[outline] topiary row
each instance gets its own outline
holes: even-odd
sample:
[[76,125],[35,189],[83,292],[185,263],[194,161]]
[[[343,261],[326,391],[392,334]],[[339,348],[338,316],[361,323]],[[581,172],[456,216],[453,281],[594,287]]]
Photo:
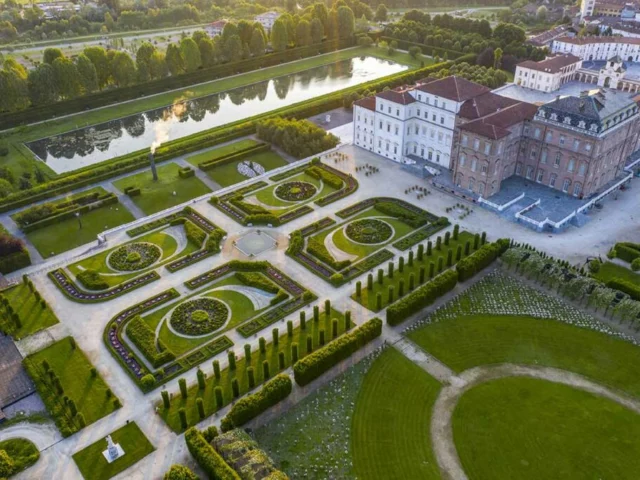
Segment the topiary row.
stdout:
[[351,332],[345,334],[329,344],[305,357],[294,364],[294,376],[296,383],[302,386],[306,385],[321,375],[335,365],[349,356],[372,340],[381,335],[382,331],[382,320],[375,318],[370,320]]
[[104,278],[96,271],[92,269],[87,269],[76,274],[76,278],[87,290],[105,290],[109,288],[109,285]]
[[266,292],[275,294],[279,292],[280,288],[263,275],[259,273],[255,272],[236,272],[235,277],[239,280],[245,285],[252,287],[257,288]]
[[472,277],[478,272],[485,268],[509,248],[510,241],[507,239],[501,239],[493,243],[485,244],[475,252],[469,256],[462,259],[457,263],[456,268],[460,281],[464,281]]
[[189,451],[199,465],[210,479],[221,480],[241,480],[238,475],[224,460],[217,452],[213,446],[206,440],[201,432],[194,427],[192,427],[185,432],[185,441]]

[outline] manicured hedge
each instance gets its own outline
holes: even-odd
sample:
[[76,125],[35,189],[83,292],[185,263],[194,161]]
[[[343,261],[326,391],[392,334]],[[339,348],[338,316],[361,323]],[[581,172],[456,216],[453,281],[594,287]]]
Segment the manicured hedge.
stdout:
[[509,240],[505,239],[501,239],[493,243],[486,244],[481,247],[475,252],[469,256],[462,259],[456,264],[456,269],[458,272],[459,280],[464,281],[472,278],[475,274],[488,266],[509,247]]
[[[394,38],[383,36],[379,39],[390,43],[396,41],[399,49],[408,51],[409,47],[416,46],[420,48],[422,53],[426,55],[438,55],[442,56],[446,53],[449,60],[453,60],[463,56],[465,53],[438,47],[436,47]],[[475,54],[474,59],[475,61]]]
[[347,358],[359,349],[374,339],[380,336],[382,332],[382,322],[378,317],[370,320],[351,332],[345,334],[295,363],[293,368],[295,381],[302,386],[307,385],[339,362]]
[[109,285],[106,281],[97,271],[91,269],[87,269],[80,272],[76,275],[76,280],[84,287],[89,290],[105,290],[109,288]]
[[221,424],[223,431],[228,431],[236,427],[241,426],[271,407],[287,397],[292,392],[292,383],[290,377],[285,374],[279,374],[271,380],[264,384],[261,390],[253,394],[245,396],[236,402],[223,420]]
[[210,170],[221,165],[244,159],[257,154],[271,150],[271,144],[261,143],[257,145],[253,145],[239,151],[237,151],[225,156],[219,157],[199,163],[198,168],[204,171]]
[[280,289],[271,281],[263,275],[259,273],[255,272],[236,272],[235,277],[239,280],[245,285],[252,287],[257,288],[266,292],[273,293],[278,293]]
[[614,278],[606,283],[607,287],[623,292],[629,295],[632,299],[640,301],[640,285],[637,285],[627,280],[619,278]]
[[198,226],[188,219],[185,219],[183,223],[187,239],[195,245],[198,248],[202,247],[206,238],[206,233]]
[[457,283],[458,279],[458,273],[454,270],[447,270],[430,281],[415,290],[398,301],[389,306],[386,313],[387,323],[392,326],[397,325],[409,317],[431,304],[438,298],[453,289]]
[[632,263],[634,259],[640,258],[640,244],[633,243],[629,242],[620,242],[615,244],[614,248],[616,253],[616,256],[622,260],[627,262]]
[[215,480],[241,480],[238,475],[224,460],[217,452],[212,445],[208,443],[201,432],[194,427],[192,427],[185,432],[185,441],[189,451],[199,465],[210,479]]
[[342,188],[344,186],[344,182],[336,175],[318,166],[314,165],[306,169],[305,172],[312,177],[322,181],[333,188],[338,189]]
[[0,273],[7,274],[25,267],[31,265],[30,255],[27,249],[24,247],[22,251],[12,253],[8,255],[0,257]]
[[173,352],[166,347],[161,340],[158,340],[158,349],[156,346],[155,332],[149,326],[139,315],[128,322],[126,329],[126,335],[141,352],[153,367],[157,368],[164,364],[174,360],[176,358]]

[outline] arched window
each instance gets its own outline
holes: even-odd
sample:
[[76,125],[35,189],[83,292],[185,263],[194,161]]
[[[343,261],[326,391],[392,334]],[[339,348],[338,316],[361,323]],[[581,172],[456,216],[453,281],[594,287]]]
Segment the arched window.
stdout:
[[582,191],[582,184],[579,182],[574,183],[573,194],[575,197],[579,197],[581,195]]
[[471,169],[474,173],[477,169],[477,159],[475,158],[472,159]]

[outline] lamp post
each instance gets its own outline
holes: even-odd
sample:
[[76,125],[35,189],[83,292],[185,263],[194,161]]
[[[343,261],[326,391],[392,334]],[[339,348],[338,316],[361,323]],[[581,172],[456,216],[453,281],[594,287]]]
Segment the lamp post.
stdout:
[[75,215],[78,220],[79,228],[80,229],[82,229],[82,224],[80,216],[80,212],[76,212]]

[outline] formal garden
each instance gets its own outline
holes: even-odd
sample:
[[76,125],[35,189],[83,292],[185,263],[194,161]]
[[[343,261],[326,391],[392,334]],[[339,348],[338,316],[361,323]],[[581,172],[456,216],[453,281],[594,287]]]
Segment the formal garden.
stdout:
[[11,335],[14,339],[18,340],[59,323],[58,318],[46,301],[41,295],[31,280],[25,277],[22,282],[5,290],[0,293],[0,331]]
[[[392,245],[401,250],[406,250],[449,225],[447,218],[440,218],[423,209],[402,200],[379,197],[365,200],[337,212],[336,216],[344,220],[339,223],[329,216],[291,233],[287,254],[321,278],[337,286],[391,259],[394,255],[386,246]],[[467,234],[462,234],[460,241],[469,239]],[[458,239],[451,244],[452,248],[458,245]]]
[[214,181],[223,188],[257,176],[288,164],[283,158],[271,149],[270,145],[250,139],[244,139],[227,145],[193,155],[187,158],[188,162],[205,172]]
[[347,196],[357,190],[358,184],[354,178],[322,162],[317,158],[308,163],[273,176],[267,181],[262,180],[222,195],[212,197],[210,203],[238,222],[245,225],[281,225],[313,211],[312,204],[324,206]]
[[73,459],[85,480],[108,480],[127,469],[154,451],[154,447],[135,422],[128,422],[124,426],[110,433],[114,445],[119,445],[125,454],[109,463],[102,453],[106,450],[107,443],[103,438],[73,454]]
[[184,210],[139,226],[127,232],[134,239],[129,242],[52,271],[49,275],[56,285],[72,300],[83,302],[104,301],[159,279],[158,268],[164,265],[169,272],[174,272],[219,252],[220,244],[226,233],[210,221],[188,206]]

